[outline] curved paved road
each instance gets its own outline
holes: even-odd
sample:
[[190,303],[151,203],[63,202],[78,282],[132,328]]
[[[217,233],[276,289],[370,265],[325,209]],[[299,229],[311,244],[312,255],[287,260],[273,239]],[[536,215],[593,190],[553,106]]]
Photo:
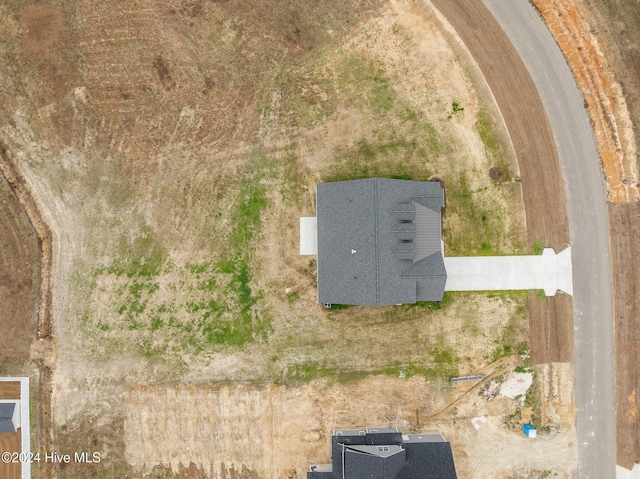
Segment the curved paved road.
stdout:
[[[604,188],[594,141],[581,96],[563,56],[547,28],[527,0],[431,0],[454,27],[478,63],[493,92],[509,130],[521,170],[528,234],[543,239],[548,245],[567,241],[563,232],[568,210],[574,274],[574,331],[563,327],[571,304],[557,297],[550,302],[546,311],[531,311],[532,341],[548,348],[551,353],[541,361],[568,361],[572,355],[566,339],[575,339],[575,399],[577,410],[578,458],[578,478],[605,479],[615,477],[615,428],[613,376],[613,322],[608,230]],[[546,322],[543,337],[533,335]],[[567,207],[563,203],[566,189]],[[561,175],[566,182],[558,181]]]
[[575,385],[575,397],[577,413],[578,461],[578,477],[598,479],[615,477],[615,440],[613,337],[613,321],[608,229],[605,191],[598,157],[589,121],[583,106],[583,100],[568,66],[554,39],[532,6],[525,0],[483,0],[508,35],[530,71],[546,109],[555,137],[566,187],[574,273]]

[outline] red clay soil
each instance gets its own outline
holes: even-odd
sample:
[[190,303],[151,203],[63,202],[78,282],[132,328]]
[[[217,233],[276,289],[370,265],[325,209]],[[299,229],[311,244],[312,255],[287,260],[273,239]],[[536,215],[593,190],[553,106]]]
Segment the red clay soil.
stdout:
[[584,99],[591,121],[606,182],[609,201],[616,203],[634,201],[639,199],[636,143],[633,134],[633,127],[621,87],[616,81],[616,76],[609,60],[615,58],[601,41],[592,32],[601,22],[594,18],[589,25],[588,19],[593,17],[591,10],[586,6],[570,0],[533,0],[534,5],[538,10],[548,26],[565,56],[579,87],[584,94]]
[[640,463],[640,428],[638,388],[640,384],[640,312],[640,263],[631,259],[640,257],[640,202],[624,204],[608,204],[611,238],[611,255],[614,289],[614,312],[615,330],[614,334],[615,354],[615,384],[617,451],[617,463],[631,470],[635,461]]
[[[638,198],[637,150],[626,102],[616,79],[628,74],[618,66],[614,72],[615,55],[608,45],[606,34],[593,35],[593,25],[602,25],[603,20],[593,16],[594,12],[585,5],[571,0],[533,0],[562,49],[578,84],[583,92],[591,92],[584,96],[595,134],[610,201],[614,203],[632,202]],[[640,427],[638,421],[638,402],[636,391],[640,382],[640,316],[640,269],[632,258],[639,258],[640,250],[640,203],[631,203],[627,205],[608,204],[611,247],[615,341],[615,394],[617,463],[629,469],[640,460]],[[631,81],[624,90],[627,95],[639,86]],[[610,25],[612,31],[620,27],[620,23]]]
[[[569,233],[564,186],[554,139],[544,108],[533,81],[519,55],[495,19],[480,0],[432,0],[434,4],[455,29],[476,61],[495,97],[504,119],[516,153],[521,175],[528,241],[530,247],[540,240],[545,247],[551,247],[558,251],[564,249],[569,242]],[[534,292],[529,297],[530,323],[530,341],[532,360],[536,363],[573,361],[573,305],[571,296],[561,295],[541,300]]]

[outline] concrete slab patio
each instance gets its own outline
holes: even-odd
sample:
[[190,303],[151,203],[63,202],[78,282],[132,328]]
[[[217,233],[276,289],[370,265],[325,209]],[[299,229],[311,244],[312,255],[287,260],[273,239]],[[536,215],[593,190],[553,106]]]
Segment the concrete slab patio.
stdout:
[[447,276],[445,291],[482,291],[505,290],[543,290],[547,296],[553,296],[558,291],[573,295],[571,251],[569,247],[557,255],[551,247],[544,249],[542,255],[518,256],[444,257]]

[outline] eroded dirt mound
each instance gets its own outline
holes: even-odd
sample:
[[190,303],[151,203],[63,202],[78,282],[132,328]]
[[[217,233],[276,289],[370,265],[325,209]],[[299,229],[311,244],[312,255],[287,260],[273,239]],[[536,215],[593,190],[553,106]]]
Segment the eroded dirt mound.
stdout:
[[613,202],[625,202],[638,200],[640,196],[637,162],[637,147],[631,119],[620,84],[615,79],[615,74],[603,47],[594,33],[598,28],[593,20],[593,16],[586,5],[577,4],[570,0],[534,0],[535,5],[541,13],[561,48],[581,89],[594,128],[603,169],[606,179],[609,200]]

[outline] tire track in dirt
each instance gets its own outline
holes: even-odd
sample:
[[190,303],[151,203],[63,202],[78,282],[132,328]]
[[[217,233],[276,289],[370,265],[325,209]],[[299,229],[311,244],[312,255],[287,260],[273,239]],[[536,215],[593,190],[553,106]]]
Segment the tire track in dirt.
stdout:
[[634,463],[640,461],[640,423],[638,411],[640,405],[637,388],[640,383],[640,326],[637,318],[640,311],[640,297],[637,285],[640,280],[640,265],[629,258],[640,258],[640,225],[637,220],[640,216],[640,202],[625,204],[608,204],[611,238],[611,253],[614,288],[614,307],[615,381],[616,449],[617,463],[630,470]]
[[[554,138],[541,100],[529,72],[506,35],[481,0],[431,0],[454,28],[477,63],[495,98],[505,121],[516,155],[521,173],[523,196],[525,208],[528,243],[531,248],[538,241],[559,251],[565,248],[569,241],[569,233],[564,185]],[[529,295],[530,341],[533,362],[538,363],[573,361],[573,335],[572,298],[566,294],[540,300],[534,292]]]
[[39,246],[37,236],[17,198],[2,175],[0,174],[0,301],[2,308],[0,315],[0,375],[11,376],[19,375],[28,361],[36,327],[35,303],[38,299],[40,266],[39,261]]
[[[39,374],[37,384],[31,384],[36,394],[38,411],[35,415],[37,424],[32,425],[37,435],[38,447],[40,451],[53,451],[53,434],[50,411],[51,407],[52,377],[52,371],[55,366],[55,358],[56,344],[53,335],[53,327],[51,313],[52,302],[51,289],[52,254],[52,238],[51,231],[42,216],[19,166],[15,160],[5,136],[0,133],[0,171],[17,197],[39,239],[40,253],[40,284],[39,297],[37,305],[38,314],[36,335],[31,353],[31,360],[38,366]],[[46,463],[42,463],[40,471],[42,478],[51,478],[51,467]]]

